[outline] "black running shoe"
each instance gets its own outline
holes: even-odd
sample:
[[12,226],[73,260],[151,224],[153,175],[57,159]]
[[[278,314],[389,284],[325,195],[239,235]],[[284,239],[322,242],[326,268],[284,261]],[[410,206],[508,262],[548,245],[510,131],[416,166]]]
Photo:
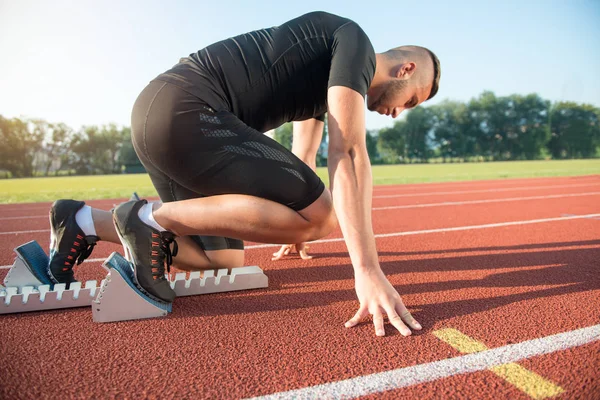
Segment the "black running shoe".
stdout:
[[76,221],[75,214],[86,204],[82,201],[68,200],[63,199],[55,202],[52,206],[50,212],[51,239],[50,250],[50,260],[48,266],[48,274],[51,280],[55,283],[67,283],[75,282],[73,270],[74,263],[80,264],[90,256],[99,237],[91,235],[86,236]]
[[[177,253],[177,245],[174,234],[168,231],[160,232],[142,222],[138,215],[139,210],[143,205],[148,204],[146,200],[134,200],[118,205],[113,211],[113,219],[116,229],[124,248],[126,259],[133,263],[135,280],[137,285],[150,296],[166,302],[172,302],[175,297],[175,293],[165,275],[165,264],[169,273],[173,258]],[[170,247],[172,242],[174,246],[173,253]]]

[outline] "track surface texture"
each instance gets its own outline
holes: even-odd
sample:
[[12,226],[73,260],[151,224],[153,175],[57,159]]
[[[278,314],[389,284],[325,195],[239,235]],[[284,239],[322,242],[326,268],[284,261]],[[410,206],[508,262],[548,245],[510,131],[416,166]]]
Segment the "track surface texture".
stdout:
[[[89,398],[159,398],[228,399],[272,396],[267,398],[322,398],[351,397],[397,399],[526,399],[531,398],[600,399],[600,176],[502,180],[374,187],[373,218],[381,266],[423,329],[405,338],[386,324],[386,337],[376,337],[370,320],[350,330],[343,323],[357,311],[352,267],[339,230],[309,246],[314,259],[305,261],[294,255],[275,263],[269,258],[278,247],[247,243],[246,265],[260,265],[269,277],[269,289],[176,298],[172,313],[166,318],[104,324],[93,324],[90,308],[71,309],[0,316],[0,399]],[[48,203],[0,205],[0,277],[2,281],[14,259],[13,248],[32,239],[47,249],[49,244]],[[103,279],[102,259],[122,247],[100,242],[89,260],[75,269],[78,280]],[[486,348],[486,352],[469,354],[441,339],[441,332],[456,332]],[[107,210],[120,200],[98,200],[87,203]],[[504,377],[493,371],[513,360],[515,364]]]

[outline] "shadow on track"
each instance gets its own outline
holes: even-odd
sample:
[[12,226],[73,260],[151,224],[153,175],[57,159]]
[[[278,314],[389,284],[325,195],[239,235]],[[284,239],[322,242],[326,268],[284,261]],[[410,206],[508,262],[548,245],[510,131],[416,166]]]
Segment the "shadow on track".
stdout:
[[[496,253],[483,255],[450,257],[439,259],[385,261],[381,267],[387,275],[392,277],[410,272],[489,270],[490,274],[481,279],[458,280],[394,285],[401,295],[418,294],[425,296],[431,293],[454,290],[478,288],[508,288],[523,287],[531,289],[526,292],[479,299],[453,300],[450,293],[446,302],[431,304],[409,304],[410,309],[418,309],[415,317],[423,316],[422,324],[429,325],[433,322],[485,311],[521,301],[600,289],[600,275],[597,270],[600,257],[600,247],[583,249],[551,250],[538,252]],[[265,290],[181,298],[176,300],[171,318],[185,318],[191,316],[255,313],[318,307],[347,301],[348,315],[354,314],[357,302],[352,282],[353,276],[351,265],[314,267],[313,266],[269,271],[270,288]],[[559,243],[551,247],[600,244],[598,241]],[[318,288],[322,282],[329,282],[332,289],[324,290]],[[538,248],[549,248],[551,244],[542,244]],[[493,272],[499,269],[515,269],[511,271]],[[527,244],[527,249],[536,247]],[[506,250],[505,246],[495,249]],[[286,283],[295,285],[287,288]]]

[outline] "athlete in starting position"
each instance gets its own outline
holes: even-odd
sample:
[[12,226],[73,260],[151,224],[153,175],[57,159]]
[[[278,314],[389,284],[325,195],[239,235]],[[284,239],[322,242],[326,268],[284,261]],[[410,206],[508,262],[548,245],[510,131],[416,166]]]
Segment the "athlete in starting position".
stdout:
[[[250,32],[211,45],[183,59],[171,69],[152,80],[136,100],[132,114],[132,142],[162,201],[150,203],[144,200],[122,203],[111,212],[94,209],[77,200],[58,200],[51,209],[52,240],[49,273],[56,282],[73,282],[73,265],[89,256],[98,239],[122,244],[134,265],[137,283],[152,296],[171,302],[175,296],[164,273],[172,265],[181,269],[231,268],[244,265],[243,240],[269,243],[300,244],[328,235],[339,221],[352,263],[360,309],[345,325],[352,328],[371,313],[377,335],[384,335],[384,315],[405,336],[420,328],[379,266],[371,218],[372,190],[371,166],[366,148],[365,95],[368,109],[394,117],[436,95],[441,72],[437,57],[426,48],[404,45],[376,55],[366,33],[353,21],[326,12],[312,12],[275,27]],[[321,137],[327,111],[329,135],[328,166],[331,185],[329,191],[311,168]],[[294,154],[262,133],[294,120]]]

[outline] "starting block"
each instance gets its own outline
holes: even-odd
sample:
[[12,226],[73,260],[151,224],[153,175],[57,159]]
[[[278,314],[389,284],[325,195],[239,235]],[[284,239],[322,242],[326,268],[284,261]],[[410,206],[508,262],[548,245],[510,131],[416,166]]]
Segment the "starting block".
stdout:
[[150,297],[141,291],[134,282],[134,271],[131,263],[124,258],[118,253],[114,252],[102,265],[109,273],[103,282],[97,297],[92,304],[93,322],[110,322],[140,319],[165,316],[172,311],[172,303],[161,302]]
[[209,270],[203,271],[202,277],[200,271],[191,272],[189,278],[186,279],[186,273],[177,273],[174,280],[171,283],[171,287],[175,292],[177,297],[226,292],[264,288],[268,287],[268,278],[258,266],[241,267],[232,268],[230,275],[227,269],[221,269],[217,270],[215,275],[215,270]]
[[[159,301],[147,295],[136,286],[131,263],[115,251],[102,265],[109,273],[99,284],[95,281],[87,281],[83,287],[81,282],[72,282],[67,290],[66,284],[53,284],[49,278],[47,270],[50,259],[35,240],[15,248],[16,258],[4,281],[5,287],[0,284],[0,314],[4,314],[92,306],[92,314],[94,322],[109,322],[165,316],[172,310],[172,304]],[[190,272],[188,278],[186,273],[177,273],[170,283],[177,297],[256,289],[268,287],[268,278],[258,266],[232,268],[229,274],[227,269],[199,271]]]
[[95,297],[97,288],[96,281],[88,281],[83,288],[81,282],[72,282],[67,290],[66,284],[53,284],[47,273],[47,267],[50,259],[36,241],[32,241],[18,247],[14,250],[17,256],[4,281],[6,287],[0,286],[0,314],[25,312],[89,306]]

